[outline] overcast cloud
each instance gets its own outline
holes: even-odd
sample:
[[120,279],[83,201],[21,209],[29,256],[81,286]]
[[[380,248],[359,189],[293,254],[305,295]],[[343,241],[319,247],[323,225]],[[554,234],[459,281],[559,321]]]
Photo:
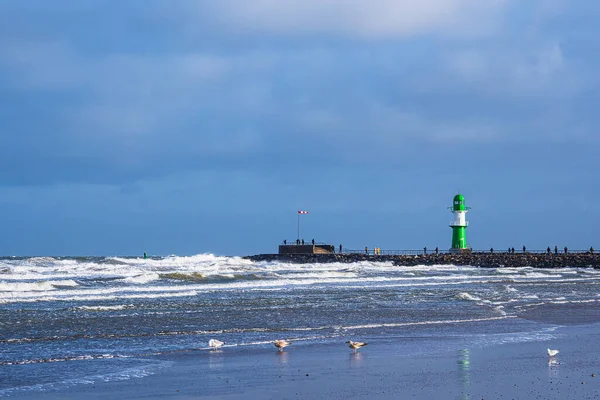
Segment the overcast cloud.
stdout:
[[[0,160],[0,193],[6,225],[4,253],[10,254],[217,253],[240,254],[274,250],[277,242],[295,235],[295,210],[308,207],[307,235],[325,241],[393,248],[446,246],[449,233],[446,207],[458,189],[473,203],[471,240],[474,247],[535,245],[545,248],[550,240],[572,247],[588,247],[598,234],[596,199],[598,133],[597,22],[600,6],[585,1],[443,0],[399,1],[317,0],[127,1],[27,1],[0,2],[0,143],[5,152]],[[499,216],[507,190],[520,204],[512,222]],[[569,208],[568,230],[556,223],[557,210]],[[402,226],[418,226],[409,236]]]

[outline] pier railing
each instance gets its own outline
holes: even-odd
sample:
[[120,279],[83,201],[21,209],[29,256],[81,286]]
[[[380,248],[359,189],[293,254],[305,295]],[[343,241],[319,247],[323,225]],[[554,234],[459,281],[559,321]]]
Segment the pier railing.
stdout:
[[[583,250],[579,249],[557,248],[551,247],[549,252],[547,248],[542,250],[536,249],[531,250],[519,248],[511,249],[482,249],[473,249],[465,250],[475,254],[564,254],[577,254],[594,253],[597,251],[593,248]],[[401,250],[393,249],[381,249],[376,252],[375,248],[370,248],[364,249],[354,249],[342,248],[342,253],[349,254],[387,255],[414,255],[449,254],[456,253],[456,250],[428,248],[416,249],[405,249]],[[297,243],[296,240],[287,241],[281,245],[312,245],[312,240]],[[315,241],[314,245],[319,246],[330,245],[320,241]],[[339,252],[339,247],[334,245],[335,253]]]
[[[384,255],[416,255],[447,254],[456,253],[456,250],[452,251],[447,249],[443,250],[439,249],[437,251],[435,249],[420,249],[396,250],[382,249],[377,252],[374,248],[363,249],[361,250],[343,248],[343,253],[352,254]],[[557,253],[553,248],[548,254],[548,249],[542,250],[519,250],[515,249],[514,252],[507,249],[503,250],[498,250],[494,249],[492,253],[491,249],[485,250],[471,250],[468,252],[475,254],[546,254],[554,255],[557,254],[573,254],[594,253],[597,251],[591,249],[583,250],[573,250],[569,249],[565,252],[564,247],[563,249],[558,249]]]

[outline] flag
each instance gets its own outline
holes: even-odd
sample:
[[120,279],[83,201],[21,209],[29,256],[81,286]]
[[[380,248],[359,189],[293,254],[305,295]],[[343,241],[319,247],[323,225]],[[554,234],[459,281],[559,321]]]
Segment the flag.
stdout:
[[298,213],[299,214],[308,214],[308,211],[299,210]]

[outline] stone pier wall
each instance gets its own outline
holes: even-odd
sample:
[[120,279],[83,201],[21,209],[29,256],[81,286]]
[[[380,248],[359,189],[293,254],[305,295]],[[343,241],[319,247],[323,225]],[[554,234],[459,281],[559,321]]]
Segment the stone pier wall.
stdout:
[[254,261],[276,261],[300,263],[324,263],[339,262],[350,263],[363,261],[382,262],[391,262],[399,266],[430,265],[467,265],[492,268],[507,267],[520,267],[529,266],[539,268],[591,267],[600,269],[600,254],[594,253],[546,254],[518,253],[514,254],[502,253],[493,254],[489,253],[461,253],[457,254],[432,254],[410,255],[379,255],[381,256],[358,254],[263,254],[244,257]]

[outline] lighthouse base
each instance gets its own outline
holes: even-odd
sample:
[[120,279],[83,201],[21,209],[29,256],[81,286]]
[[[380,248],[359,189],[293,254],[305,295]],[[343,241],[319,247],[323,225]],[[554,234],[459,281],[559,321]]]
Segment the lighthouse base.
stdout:
[[452,248],[448,251],[452,254],[457,254],[468,253],[472,253],[472,249],[470,248]]

